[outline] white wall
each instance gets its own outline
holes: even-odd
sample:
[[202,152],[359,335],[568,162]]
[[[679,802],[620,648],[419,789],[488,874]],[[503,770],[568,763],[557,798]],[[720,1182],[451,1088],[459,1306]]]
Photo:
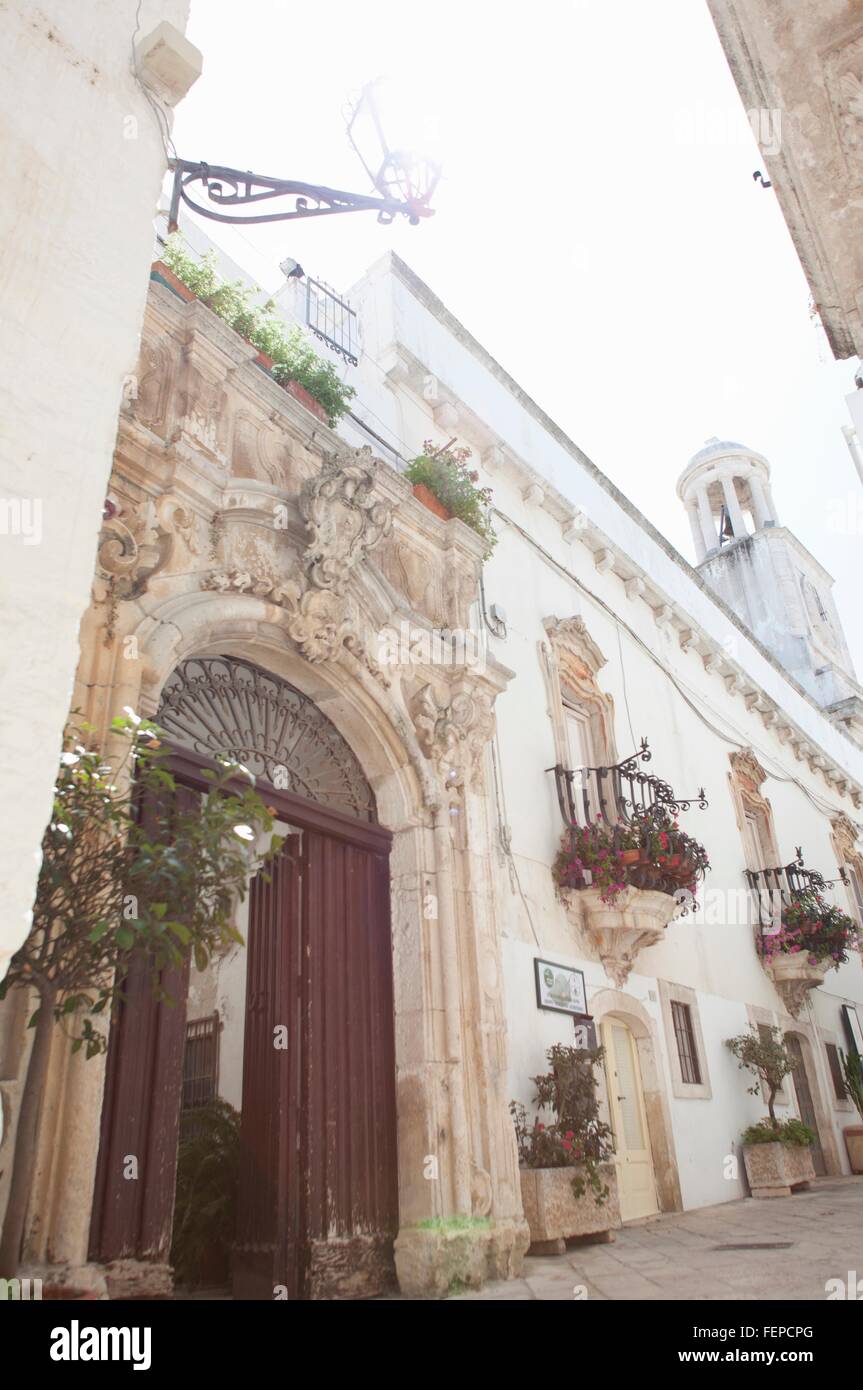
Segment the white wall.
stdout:
[[[529,540],[501,522],[499,543],[484,572],[486,597],[507,612],[507,639],[487,638],[489,651],[516,675],[496,703],[500,768],[519,890],[513,890],[502,858],[496,879],[507,997],[510,1095],[529,1103],[533,1095],[530,1076],[545,1069],[545,1048],[573,1036],[570,1019],[535,1007],[533,960],[537,954],[584,970],[589,1001],[610,984],[600,964],[587,956],[555,895],[549,870],[562,829],[549,767],[556,761],[547,696],[538,650],[545,618],[581,615],[606,659],[598,680],[614,702],[618,757],[628,755],[646,735],[654,756],[649,768],[684,796],[705,788],[710,806],[684,814],[683,824],[707,846],[713,865],[706,887],[714,893],[711,914],[671,924],[662,943],[642,953],[624,988],[651,1019],[659,1071],[669,1106],[684,1206],[727,1201],[744,1193],[742,1175],[729,1175],[726,1159],[739,1151],[739,1132],[765,1112],[762,1098],[747,1095],[749,1081],[723,1043],[746,1028],[753,1008],[789,1026],[781,1001],[759,961],[749,920],[729,921],[729,890],[740,898],[745,860],[729,783],[729,753],[750,745],[769,774],[763,790],[772,802],[781,860],[789,862],[801,844],[807,865],[832,876],[836,868],[829,818],[840,810],[860,822],[859,806],[799,756],[779,730],[785,718],[858,785],[863,781],[863,755],[796,689],[708,594],[690,569],[549,423],[540,418],[426,290],[385,259],[356,289],[367,353],[357,374],[361,400],[406,459],[418,453],[426,436],[443,444],[452,433],[473,449],[484,482],[493,486],[495,505],[528,532]],[[588,544],[563,538],[559,504],[530,506],[523,497],[528,478],[515,465],[488,472],[481,460],[492,442],[544,479],[602,530],[616,548],[669,595],[679,622],[660,626],[643,597],[628,598],[621,576],[598,568]],[[659,979],[695,989],[713,1098],[679,1099],[672,1094],[668,1048],[659,1000]],[[843,1001],[855,1001],[863,1018],[863,968],[857,955],[808,999],[801,1021],[821,1027],[816,1050],[822,1099],[832,1116],[839,1159],[846,1164],[840,1129],[855,1117],[832,1106],[822,1042],[842,1038],[839,1011]],[[680,623],[689,619],[744,671],[752,690],[764,694],[783,717],[770,723],[718,672],[706,669],[703,651],[681,648]],[[457,427],[438,428],[422,385],[431,376],[459,414]],[[835,898],[846,911],[849,904],[840,886]]]
[[[0,143],[4,152],[4,196],[1,207],[3,332],[0,341],[0,615],[5,657],[0,674],[0,754],[5,827],[0,842],[0,978],[27,930],[38,870],[42,833],[50,815],[52,788],[78,655],[78,626],[88,598],[124,380],[135,368],[153,238],[152,222],[166,159],[155,113],[130,69],[137,6],[130,0],[94,0],[87,4],[56,0],[16,0],[0,7]],[[164,19],[184,30],[189,0],[143,0],[138,38]]]

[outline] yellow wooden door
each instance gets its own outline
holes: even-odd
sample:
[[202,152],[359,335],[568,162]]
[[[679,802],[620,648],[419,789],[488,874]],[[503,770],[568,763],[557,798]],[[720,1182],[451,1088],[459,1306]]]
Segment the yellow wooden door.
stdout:
[[638,1056],[632,1033],[625,1023],[615,1018],[608,1018],[600,1025],[604,1049],[611,1118],[616,1150],[615,1157],[619,1188],[622,1221],[628,1221],[654,1214],[659,1210],[645,1112]]

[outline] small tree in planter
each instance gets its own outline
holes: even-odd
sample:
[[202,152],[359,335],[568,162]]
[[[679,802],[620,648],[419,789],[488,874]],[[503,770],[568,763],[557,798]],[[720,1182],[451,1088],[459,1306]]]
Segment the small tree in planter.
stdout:
[[414,486],[427,488],[451,515],[461,520],[478,534],[485,544],[484,559],[490,558],[498,538],[491,527],[488,512],[492,498],[491,489],[478,486],[479,474],[467,466],[472,453],[469,449],[445,447],[435,450],[432,440],[424,440],[423,452],[406,467],[405,476]]
[[789,1196],[792,1188],[806,1185],[815,1177],[810,1148],[816,1136],[796,1118],[780,1122],[775,1114],[775,1101],[785,1078],[794,1071],[796,1064],[778,1028],[772,1027],[762,1033],[754,1029],[726,1040],[726,1045],[736,1058],[740,1069],[748,1071],[757,1078],[757,1083],[747,1089],[750,1095],[760,1096],[762,1084],[767,1093],[768,1116],[757,1125],[747,1127],[742,1134],[744,1161],[753,1197]]
[[532,1078],[537,1090],[533,1101],[539,1112],[548,1111],[555,1117],[551,1123],[529,1119],[524,1105],[514,1100],[510,1103],[516,1134],[521,1172],[523,1206],[531,1231],[532,1249],[562,1252],[566,1238],[589,1234],[607,1239],[620,1222],[616,1175],[609,1161],[612,1155],[611,1131],[601,1118],[598,1101],[596,1068],[602,1057],[602,1048],[582,1051],[557,1043],[546,1051],[551,1071]]
[[843,1056],[843,1067],[846,1089],[860,1116],[861,1124],[845,1127],[843,1133],[852,1173],[863,1174],[863,1058],[855,1051]]
[[99,1026],[121,1000],[125,975],[133,961],[144,959],[155,993],[166,999],[162,974],[183,964],[190,955],[201,970],[219,945],[243,941],[233,924],[236,902],[245,895],[249,878],[282,844],[276,836],[265,856],[253,849],[259,832],[272,830],[272,814],[244,778],[238,786],[236,763],[208,774],[208,795],[185,806],[177,798],[157,726],[132,714],[113,721],[112,731],[124,751],[114,762],[85,744],[92,731],[87,725],[72,731],[66,741],[54,793],[53,815],[45,834],[31,930],[0,985],[0,999],[15,987],[35,992],[39,1003],[29,1022],[35,1031],[19,1112],[9,1197],[0,1244],[0,1276],[13,1277],[18,1265],[35,1161],[38,1120],[55,1026],[67,1032],[73,1053],[83,1048],[88,1059],[107,1049],[107,1037]]

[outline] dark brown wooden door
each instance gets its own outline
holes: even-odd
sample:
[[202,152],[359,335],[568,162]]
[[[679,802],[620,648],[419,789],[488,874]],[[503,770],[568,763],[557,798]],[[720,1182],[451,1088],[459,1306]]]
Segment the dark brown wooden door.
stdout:
[[816,1137],[811,1149],[811,1153],[815,1174],[826,1175],[826,1165],[819,1135],[817,1119],[800,1041],[794,1034],[788,1034],[785,1039],[788,1050],[795,1061],[795,1067],[792,1076],[801,1118],[806,1125],[812,1130]]
[[369,1297],[387,1287],[393,1280],[392,1247],[397,1228],[395,1076],[388,858],[389,836],[375,827],[358,827],[355,840],[345,817],[335,817],[335,835],[319,811],[315,822],[289,838],[267,881],[261,876],[253,882],[250,901],[238,1230],[234,1264],[234,1295],[243,1298]]
[[[90,1231],[90,1259],[104,1262],[126,1258],[168,1264],[170,1254],[175,1190],[189,965],[161,973],[161,996],[155,989],[151,965],[143,956],[133,957],[122,988],[122,1000],[111,1028],[101,1123],[100,1144]],[[197,793],[187,786],[177,786],[173,802],[183,811],[197,804]],[[143,817],[154,815],[154,806],[141,807]]]

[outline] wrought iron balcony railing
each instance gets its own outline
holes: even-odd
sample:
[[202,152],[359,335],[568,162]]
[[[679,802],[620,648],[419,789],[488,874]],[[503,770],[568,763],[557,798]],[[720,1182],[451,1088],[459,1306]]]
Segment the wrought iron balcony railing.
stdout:
[[782,909],[789,906],[803,895],[811,892],[820,893],[839,882],[847,884],[848,880],[845,868],[839,866],[836,878],[827,880],[820,871],[806,868],[802,853],[802,848],[798,846],[795,851],[796,859],[787,865],[745,871],[745,876],[754,896],[758,912],[758,923],[763,928],[778,929]]
[[685,798],[676,796],[669,784],[656,776],[642,770],[639,764],[650,761],[652,756],[646,739],[642,739],[639,750],[617,765],[568,769],[559,764],[547,771],[554,771],[559,807],[566,828],[583,826],[590,822],[602,821],[613,828],[620,827],[622,831],[639,813],[659,808],[674,816],[696,804],[701,810],[708,806],[704,788],[700,788],[697,795]]

